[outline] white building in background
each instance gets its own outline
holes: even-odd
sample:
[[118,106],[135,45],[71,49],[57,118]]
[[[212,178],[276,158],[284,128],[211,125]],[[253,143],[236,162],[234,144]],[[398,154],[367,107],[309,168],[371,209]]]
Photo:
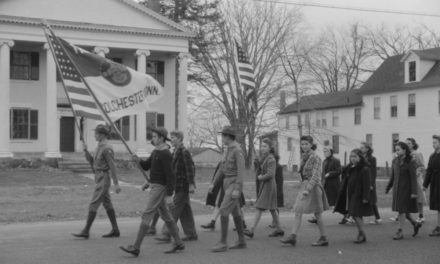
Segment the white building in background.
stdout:
[[[419,51],[413,50],[404,55],[398,55],[386,59],[361,88],[357,90],[306,96],[300,102],[303,133],[312,135],[318,141],[318,153],[322,156],[322,149],[324,145],[332,145],[336,152],[335,156],[340,158],[343,164],[347,152],[347,163],[351,149],[358,147],[361,141],[367,141],[372,143],[379,167],[386,167],[386,161],[390,164],[394,150],[394,144],[399,141],[404,141],[410,137],[416,139],[420,146],[419,150],[425,158],[425,163],[432,151],[432,135],[440,133],[440,48]],[[296,108],[297,110],[297,101],[283,109],[278,113],[279,123],[279,130],[277,134],[281,163],[289,168],[300,163]]]
[[[41,26],[41,18],[46,19],[57,35],[84,49],[155,77],[164,86],[165,96],[143,113],[135,116],[126,116],[116,122],[132,150],[142,156],[146,156],[153,148],[150,143],[151,133],[147,132],[147,127],[164,126],[170,130],[177,128],[186,132],[188,38],[195,35],[182,26],[131,0],[82,0],[70,1],[48,0],[7,0],[0,2],[0,124],[0,157],[26,156],[51,157],[60,157],[65,154],[81,151],[81,143],[72,112],[56,70],[54,61]],[[84,132],[85,141],[91,148],[96,145],[93,129],[99,122],[80,118],[79,121]],[[112,133],[110,138],[116,152],[122,153],[127,151],[117,135]],[[180,67],[176,70],[176,60],[180,61]]]

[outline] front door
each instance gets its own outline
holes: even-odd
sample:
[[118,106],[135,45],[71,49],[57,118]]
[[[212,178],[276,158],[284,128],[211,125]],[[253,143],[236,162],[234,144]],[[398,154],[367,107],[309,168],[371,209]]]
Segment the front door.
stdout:
[[75,150],[75,121],[74,117],[62,117],[60,120],[60,151],[63,152],[74,152]]

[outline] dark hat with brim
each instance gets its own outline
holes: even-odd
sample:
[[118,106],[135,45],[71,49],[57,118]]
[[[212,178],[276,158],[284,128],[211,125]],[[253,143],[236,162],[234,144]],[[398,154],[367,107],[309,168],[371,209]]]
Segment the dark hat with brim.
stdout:
[[95,129],[93,131],[100,133],[109,134],[110,130],[111,129],[106,128],[108,127],[102,124],[98,124],[100,125],[97,125]]
[[236,131],[234,127],[232,126],[224,126],[222,130],[222,131],[216,133],[219,133],[229,135],[236,136]]
[[151,131],[155,132],[161,136],[163,136],[166,142],[167,141],[171,141],[168,137],[168,131],[163,127],[158,127],[154,128],[151,128]]

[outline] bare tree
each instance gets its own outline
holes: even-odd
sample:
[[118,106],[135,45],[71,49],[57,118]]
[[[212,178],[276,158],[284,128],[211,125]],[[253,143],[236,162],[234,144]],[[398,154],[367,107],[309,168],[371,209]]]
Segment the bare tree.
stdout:
[[[264,120],[264,114],[269,103],[283,86],[284,75],[279,70],[279,60],[282,55],[278,47],[283,43],[288,41],[295,26],[295,18],[298,14],[299,10],[272,3],[261,3],[253,1],[232,0],[223,2],[220,9],[223,18],[201,28],[192,28],[204,38],[196,38],[192,47],[193,62],[190,68],[191,74],[191,81],[204,88],[230,123],[238,129],[238,135],[237,139],[245,152],[246,166],[250,167],[254,150],[254,142],[260,125]],[[238,81],[238,76],[235,61],[235,53],[233,44],[235,40],[240,41],[255,70],[255,78],[258,107],[257,111],[257,118],[253,118],[245,103],[245,94]]]
[[312,51],[308,57],[309,79],[314,90],[323,93],[333,92],[356,89],[360,87],[366,78],[366,73],[371,71],[371,65],[369,61],[372,54],[366,38],[362,35],[360,24],[356,22],[337,30],[330,26],[323,31],[318,42],[317,47]]

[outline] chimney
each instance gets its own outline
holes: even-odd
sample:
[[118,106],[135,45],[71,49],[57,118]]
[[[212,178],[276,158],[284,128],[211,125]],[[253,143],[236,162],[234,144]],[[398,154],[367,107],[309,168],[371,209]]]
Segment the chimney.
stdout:
[[284,91],[280,91],[280,110],[283,110],[286,106],[286,92]]
[[161,0],[146,0],[147,6],[150,9],[158,13],[160,13],[160,9],[161,5],[160,4]]

